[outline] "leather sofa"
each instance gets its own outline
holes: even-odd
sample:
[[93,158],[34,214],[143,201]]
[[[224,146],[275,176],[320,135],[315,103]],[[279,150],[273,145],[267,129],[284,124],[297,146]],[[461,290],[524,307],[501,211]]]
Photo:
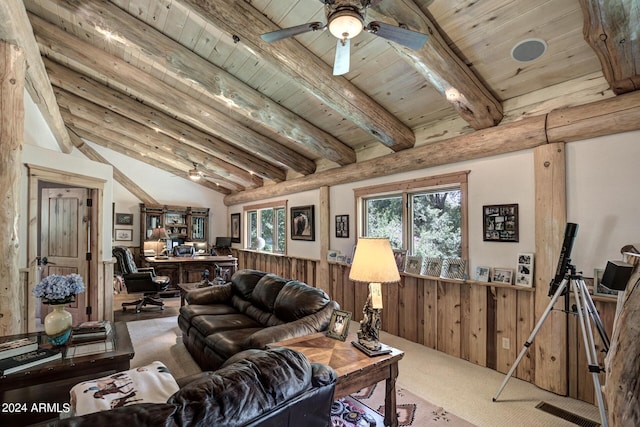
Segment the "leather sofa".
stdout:
[[196,426],[253,427],[283,427],[287,426],[328,427],[330,419],[330,411],[337,377],[335,371],[327,365],[309,362],[303,354],[286,347],[269,350],[251,350],[237,354],[219,370],[199,373],[180,380],[181,388],[164,403],[134,404],[114,409],[51,422],[46,426],[95,427],[112,427],[118,425],[181,427]]
[[248,349],[264,349],[267,344],[323,331],[327,329],[334,309],[339,309],[338,303],[331,300],[323,290],[312,287],[300,281],[285,279],[273,274],[255,270],[244,269],[236,272],[229,283],[191,290],[184,296],[188,304],[180,308],[178,324],[182,332],[183,342],[194,359],[203,370],[217,369],[228,359],[235,354]]

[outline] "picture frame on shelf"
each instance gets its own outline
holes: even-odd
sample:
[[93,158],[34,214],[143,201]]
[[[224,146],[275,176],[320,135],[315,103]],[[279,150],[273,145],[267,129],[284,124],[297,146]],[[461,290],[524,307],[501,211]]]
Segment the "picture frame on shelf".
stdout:
[[405,268],[404,272],[417,275],[421,274],[422,268],[423,260],[421,256],[407,256]]
[[447,258],[443,260],[441,272],[439,276],[443,278],[458,279],[464,279],[465,275],[466,261],[460,258]]
[[328,250],[327,255],[327,260],[330,262],[336,262],[341,252],[337,250]]
[[230,215],[231,237],[231,243],[241,243],[241,213],[233,213]]
[[115,224],[118,225],[133,225],[133,213],[116,213],[115,216]]
[[405,268],[407,250],[399,249],[393,249],[394,258],[399,272],[403,272]]
[[610,289],[601,284],[603,273],[604,275],[604,269],[598,268],[594,268],[593,285],[593,295],[609,297],[613,298],[618,296],[618,291]]
[[534,253],[517,253],[517,264],[516,269],[515,284],[519,286],[529,287],[533,287],[534,273]]
[[491,269],[487,266],[477,266],[475,270],[475,273],[474,280],[482,282],[489,282],[490,278]]
[[350,321],[353,313],[347,311],[334,309],[331,316],[329,326],[326,335],[328,337],[342,341],[345,341],[349,331]]
[[492,278],[491,281],[495,283],[500,283],[507,284],[511,285],[513,281],[513,269],[507,268],[493,268]]
[[338,238],[349,238],[349,215],[335,215],[335,236]]
[[314,205],[291,207],[290,211],[291,217],[291,240],[315,241]]
[[441,273],[442,269],[442,265],[443,261],[442,258],[431,257],[427,257],[425,260],[422,274],[428,276],[435,277],[439,277]]
[[483,206],[483,241],[508,242],[519,242],[518,204],[504,204],[500,205],[487,205]]
[[133,230],[129,229],[115,229],[115,240],[118,241],[132,241],[133,239]]

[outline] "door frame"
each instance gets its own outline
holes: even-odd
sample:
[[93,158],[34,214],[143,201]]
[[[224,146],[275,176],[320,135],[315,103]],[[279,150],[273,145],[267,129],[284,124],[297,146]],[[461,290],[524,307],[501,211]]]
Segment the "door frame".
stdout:
[[40,215],[39,206],[40,194],[39,187],[41,182],[60,184],[73,187],[85,188],[89,190],[89,196],[93,202],[91,209],[92,224],[90,232],[91,240],[89,251],[93,254],[89,266],[90,271],[86,286],[92,286],[94,292],[90,292],[87,302],[93,309],[90,319],[100,315],[99,303],[111,300],[105,297],[108,287],[100,281],[100,277],[103,241],[104,237],[102,232],[104,220],[103,210],[104,202],[104,188],[106,180],[40,166],[31,164],[24,164],[27,168],[28,182],[28,219],[27,242],[27,263],[30,271],[27,296],[26,319],[27,328],[29,332],[35,331],[36,299],[30,291],[36,285],[38,262],[37,264],[39,234],[38,230]]

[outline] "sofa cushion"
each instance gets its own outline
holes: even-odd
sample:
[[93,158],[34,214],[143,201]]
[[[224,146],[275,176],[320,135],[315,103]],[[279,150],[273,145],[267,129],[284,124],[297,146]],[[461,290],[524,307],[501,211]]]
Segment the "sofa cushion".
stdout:
[[261,278],[268,273],[256,270],[240,269],[232,277],[232,285],[233,292],[246,300],[250,300],[251,296],[256,285]]
[[289,280],[285,279],[274,274],[267,274],[258,281],[253,291],[251,299],[254,305],[269,312],[273,312],[274,304],[279,293],[284,286]]
[[185,305],[180,308],[180,314],[185,320],[190,321],[196,316],[205,315],[210,315],[233,314],[239,312],[231,306],[226,304],[212,304],[210,305]]
[[207,336],[205,340],[206,347],[204,351],[207,355],[209,350],[215,349],[215,353],[223,360],[225,360],[237,353],[242,351],[248,349],[248,341],[251,336],[262,329],[260,328],[243,328],[245,329],[229,330],[220,332]]
[[276,299],[274,306],[274,313],[280,319],[287,322],[293,321],[314,313],[322,309],[330,300],[327,294],[323,290],[312,287],[300,281],[289,281],[284,286]]
[[311,369],[308,360],[301,354],[285,348],[281,348],[249,355],[245,359],[204,376],[181,389],[170,398],[168,402],[179,405],[175,417],[177,425],[185,425],[197,419],[200,425],[222,425],[229,427],[244,425],[292,399],[311,388]]
[[219,332],[224,331],[251,328],[262,328],[263,326],[250,317],[240,313],[235,313],[231,314],[211,315],[201,315],[193,318],[191,322],[192,327],[198,330],[202,334],[206,336]]

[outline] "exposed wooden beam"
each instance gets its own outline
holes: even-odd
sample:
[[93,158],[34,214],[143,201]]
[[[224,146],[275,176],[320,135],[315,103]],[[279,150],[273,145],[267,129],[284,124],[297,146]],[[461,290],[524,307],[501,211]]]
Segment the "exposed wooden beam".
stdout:
[[0,40],[11,41],[23,49],[27,64],[26,79],[26,88],[32,99],[40,111],[54,136],[62,152],[70,153],[73,147],[59,112],[51,86],[47,77],[24,5],[21,0],[2,0],[0,4]]
[[178,0],[173,5],[181,5],[202,17],[206,21],[230,35],[237,35],[240,39],[240,46],[246,46],[250,53],[271,64],[319,99],[328,106],[364,130],[374,138],[395,151],[399,151],[413,146],[415,142],[413,131],[367,95],[344,78],[333,76],[331,68],[294,39],[281,40],[276,44],[269,44],[261,41],[260,34],[280,29],[247,2],[228,0],[207,1],[203,0]]
[[[188,170],[194,166],[180,159],[176,158],[159,150],[150,151],[154,148],[137,139],[114,130],[101,128],[91,121],[85,118],[73,115],[70,111],[62,107],[60,111],[68,127],[79,136],[96,144],[128,156],[140,161],[161,169],[180,177],[188,179]],[[233,190],[240,191],[243,187],[212,175],[211,181],[200,180],[196,182],[214,190],[229,193]]]
[[640,89],[640,63],[638,59],[640,55],[640,8],[636,0],[579,0],[584,16],[583,34],[586,41],[594,50],[600,61],[604,75],[614,93],[620,94]]
[[[342,165],[356,162],[355,151],[328,133],[318,128],[241,81],[229,73],[219,68],[148,25],[130,15],[110,2],[103,0],[78,3],[70,0],[51,1],[46,0],[39,3],[41,7],[58,9],[74,17],[74,23],[98,38],[104,38],[106,31],[117,36],[109,40],[110,45],[133,51],[142,60],[187,86],[191,86],[204,94],[211,105],[218,105],[216,109],[238,115],[254,122],[263,129],[265,135],[269,136],[269,132],[281,136],[311,152]],[[31,3],[27,1],[27,9]]]
[[389,21],[389,17],[395,19],[398,23],[406,25],[412,30],[428,34],[429,38],[424,47],[416,51],[391,42],[388,43],[410,64],[443,96],[449,101],[464,120],[477,130],[495,126],[503,119],[503,109],[501,104],[479,79],[449,47],[430,20],[412,0],[382,1],[368,12],[368,18],[372,20]]
[[545,114],[531,117],[507,124],[436,142],[335,169],[331,169],[281,183],[226,196],[224,202],[226,206],[316,189],[320,187],[346,183],[415,170],[534,148],[547,143],[573,141],[640,129],[640,92],[633,92],[593,103],[588,106],[570,107]]
[[159,204],[154,198],[145,191],[118,168],[112,164],[99,153],[91,147],[69,128],[69,135],[71,140],[75,147],[91,160],[105,164],[112,167],[114,180],[121,184],[125,188],[142,202],[146,204],[157,205]]
[[213,158],[205,153],[158,132],[152,132],[144,126],[126,117],[58,88],[53,88],[61,109],[70,111],[74,116],[86,119],[96,126],[95,133],[101,134],[103,130],[117,129],[117,132],[141,143],[146,147],[147,153],[142,153],[152,156],[160,153],[173,159],[180,160],[181,164],[186,165],[187,170],[192,169],[194,162],[206,174],[218,177],[221,185],[233,188],[237,186],[246,187],[255,187],[254,176],[248,172],[229,164],[224,164],[219,159]]
[[109,88],[81,74],[45,58],[44,62],[52,84],[91,102],[135,121],[145,126],[155,133],[159,132],[169,136],[183,143],[245,170],[250,171],[255,175],[253,180],[255,185],[261,185],[261,178],[277,181],[284,181],[286,177],[284,172],[275,166],[204,132],[190,126],[152,107],[142,103],[114,89]]
[[208,105],[178,90],[149,74],[102,50],[92,46],[30,13],[30,19],[36,35],[36,39],[43,53],[51,58],[110,86],[131,95],[156,108],[221,138],[230,143],[249,151],[262,158],[303,174],[313,173],[316,166],[314,162],[293,150],[263,136],[232,119]]

